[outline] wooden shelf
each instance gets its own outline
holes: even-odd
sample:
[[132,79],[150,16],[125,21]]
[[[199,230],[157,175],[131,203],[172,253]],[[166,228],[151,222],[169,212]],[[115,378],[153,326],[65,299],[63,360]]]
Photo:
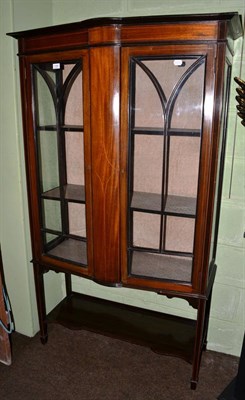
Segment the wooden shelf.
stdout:
[[130,271],[131,275],[146,277],[154,279],[158,279],[169,280],[179,282],[185,282],[190,283],[192,275],[192,257],[188,257],[154,253],[147,252],[143,251],[132,251],[131,262],[131,266]]
[[[66,184],[68,185],[64,185],[64,198],[68,201],[74,202],[85,203],[85,189],[83,185]],[[56,188],[50,190],[42,194],[42,198],[48,199],[59,200],[61,199],[61,191],[60,187],[56,187]]]
[[86,241],[77,240],[73,239],[66,239],[60,243],[55,247],[48,251],[46,254],[52,256],[56,258],[67,260],[72,262],[86,266],[87,264],[87,246]]
[[139,192],[135,191],[134,193],[133,191],[133,195],[131,203],[131,209],[137,211],[137,210],[142,211],[154,212],[159,213],[161,212],[161,195],[159,194],[153,193]]
[[55,322],[63,325],[71,329],[83,329],[149,347],[154,351],[162,354],[180,357],[191,363],[194,345],[195,329],[196,321],[184,318],[178,317],[134,307],[79,294],[73,292],[70,296],[66,297],[48,316],[48,322]]
[[[172,195],[168,195],[166,199],[165,206],[163,213],[170,215],[179,215],[189,217],[195,217],[196,213],[196,198],[190,197],[178,196]],[[152,193],[140,192],[135,191],[132,198],[131,205],[131,209],[135,211],[140,211],[156,213],[161,213],[161,194]]]
[[[82,125],[62,125],[60,128],[65,131],[82,132],[83,132],[83,128],[84,129]],[[57,125],[41,125],[43,126],[39,126],[36,128],[40,131],[57,131],[58,128]]]
[[189,217],[195,217],[196,215],[196,198],[192,197],[178,196],[172,195],[168,195],[166,201],[164,213],[171,215],[179,215],[179,214],[188,216]]
[[62,129],[66,131],[75,132],[83,132],[83,128],[84,130],[83,126],[73,125],[65,125],[61,126]]
[[[187,129],[171,128],[167,130],[167,135],[170,136],[187,136],[200,137],[201,135],[201,130],[199,129]],[[163,128],[141,127],[136,127],[132,129],[132,133],[134,134],[149,135],[164,135],[164,130]]]

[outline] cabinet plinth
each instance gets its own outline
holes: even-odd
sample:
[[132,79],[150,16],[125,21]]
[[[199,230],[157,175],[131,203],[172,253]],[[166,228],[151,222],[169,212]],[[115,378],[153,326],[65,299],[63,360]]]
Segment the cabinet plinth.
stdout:
[[[74,329],[85,329],[147,346],[160,353],[181,357],[192,364],[191,389],[197,385],[202,351],[206,347],[211,298],[216,268],[215,264],[224,159],[233,41],[242,34],[241,21],[237,13],[119,18],[99,18],[77,23],[8,34],[19,40],[21,86],[28,194],[36,292],[42,344],[47,342],[49,322],[55,321]],[[72,291],[71,277],[74,274],[104,285],[152,291],[170,298],[175,297],[187,300],[196,310],[195,320],[140,309],[90,297]],[[65,273],[66,298],[46,316],[44,274],[49,270]]]

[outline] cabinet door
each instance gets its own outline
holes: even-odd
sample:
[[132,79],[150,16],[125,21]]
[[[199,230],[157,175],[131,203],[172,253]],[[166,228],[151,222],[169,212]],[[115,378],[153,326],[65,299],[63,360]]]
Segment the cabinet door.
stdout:
[[209,189],[205,175],[209,164],[208,153],[210,145],[210,107],[213,103],[213,52],[206,46],[188,46],[130,48],[124,49],[122,59],[124,75],[122,86],[124,90],[122,104],[126,105],[122,117],[123,122],[122,131],[122,160],[126,173],[123,181],[121,194],[124,207],[124,215],[122,223],[123,256],[122,261],[124,282],[129,284],[186,291],[197,290],[199,275],[203,268],[201,256],[205,238],[205,225],[202,218],[208,203],[203,200]]
[[60,54],[30,57],[27,67],[30,77],[30,84],[32,92],[32,113],[29,108],[29,115],[33,125],[33,129],[26,129],[26,145],[29,153],[28,168],[30,180],[30,201],[35,244],[36,248],[35,257],[56,265],[64,266],[68,269],[71,265],[86,274],[91,270],[91,253],[92,245],[91,224],[90,141],[89,124],[88,57],[86,52],[71,52],[64,56]]

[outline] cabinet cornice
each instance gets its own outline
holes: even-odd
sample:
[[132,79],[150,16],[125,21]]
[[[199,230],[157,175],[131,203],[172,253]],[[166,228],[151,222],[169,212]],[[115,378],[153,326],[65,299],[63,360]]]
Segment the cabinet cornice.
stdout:
[[108,18],[100,18],[90,19],[78,22],[23,31],[6,34],[19,40],[19,55],[21,55],[51,51],[58,46],[62,50],[81,48],[99,45],[122,45],[136,43],[141,43],[179,41],[197,41],[234,40],[243,35],[242,28],[241,19],[238,13],[223,13],[219,14],[204,14],[157,16],[134,17],[118,18],[120,17]]

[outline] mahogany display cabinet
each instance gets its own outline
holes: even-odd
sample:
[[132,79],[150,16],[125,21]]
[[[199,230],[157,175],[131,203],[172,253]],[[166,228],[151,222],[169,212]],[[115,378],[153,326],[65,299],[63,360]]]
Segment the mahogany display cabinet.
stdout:
[[[9,34],[18,40],[27,180],[35,282],[40,326],[41,342],[47,342],[47,323],[54,320],[73,328],[82,328],[149,346],[157,352],[181,357],[192,364],[191,388],[196,388],[202,351],[206,346],[211,297],[216,268],[215,262],[223,172],[229,91],[234,40],[242,35],[241,19],[237,13],[116,18],[102,18]],[[186,299],[197,311],[195,320],[173,316],[111,302],[72,292],[71,274],[91,279],[99,284],[153,291],[161,295]],[[49,271],[64,272],[67,296],[50,314],[46,315],[43,274]]]

